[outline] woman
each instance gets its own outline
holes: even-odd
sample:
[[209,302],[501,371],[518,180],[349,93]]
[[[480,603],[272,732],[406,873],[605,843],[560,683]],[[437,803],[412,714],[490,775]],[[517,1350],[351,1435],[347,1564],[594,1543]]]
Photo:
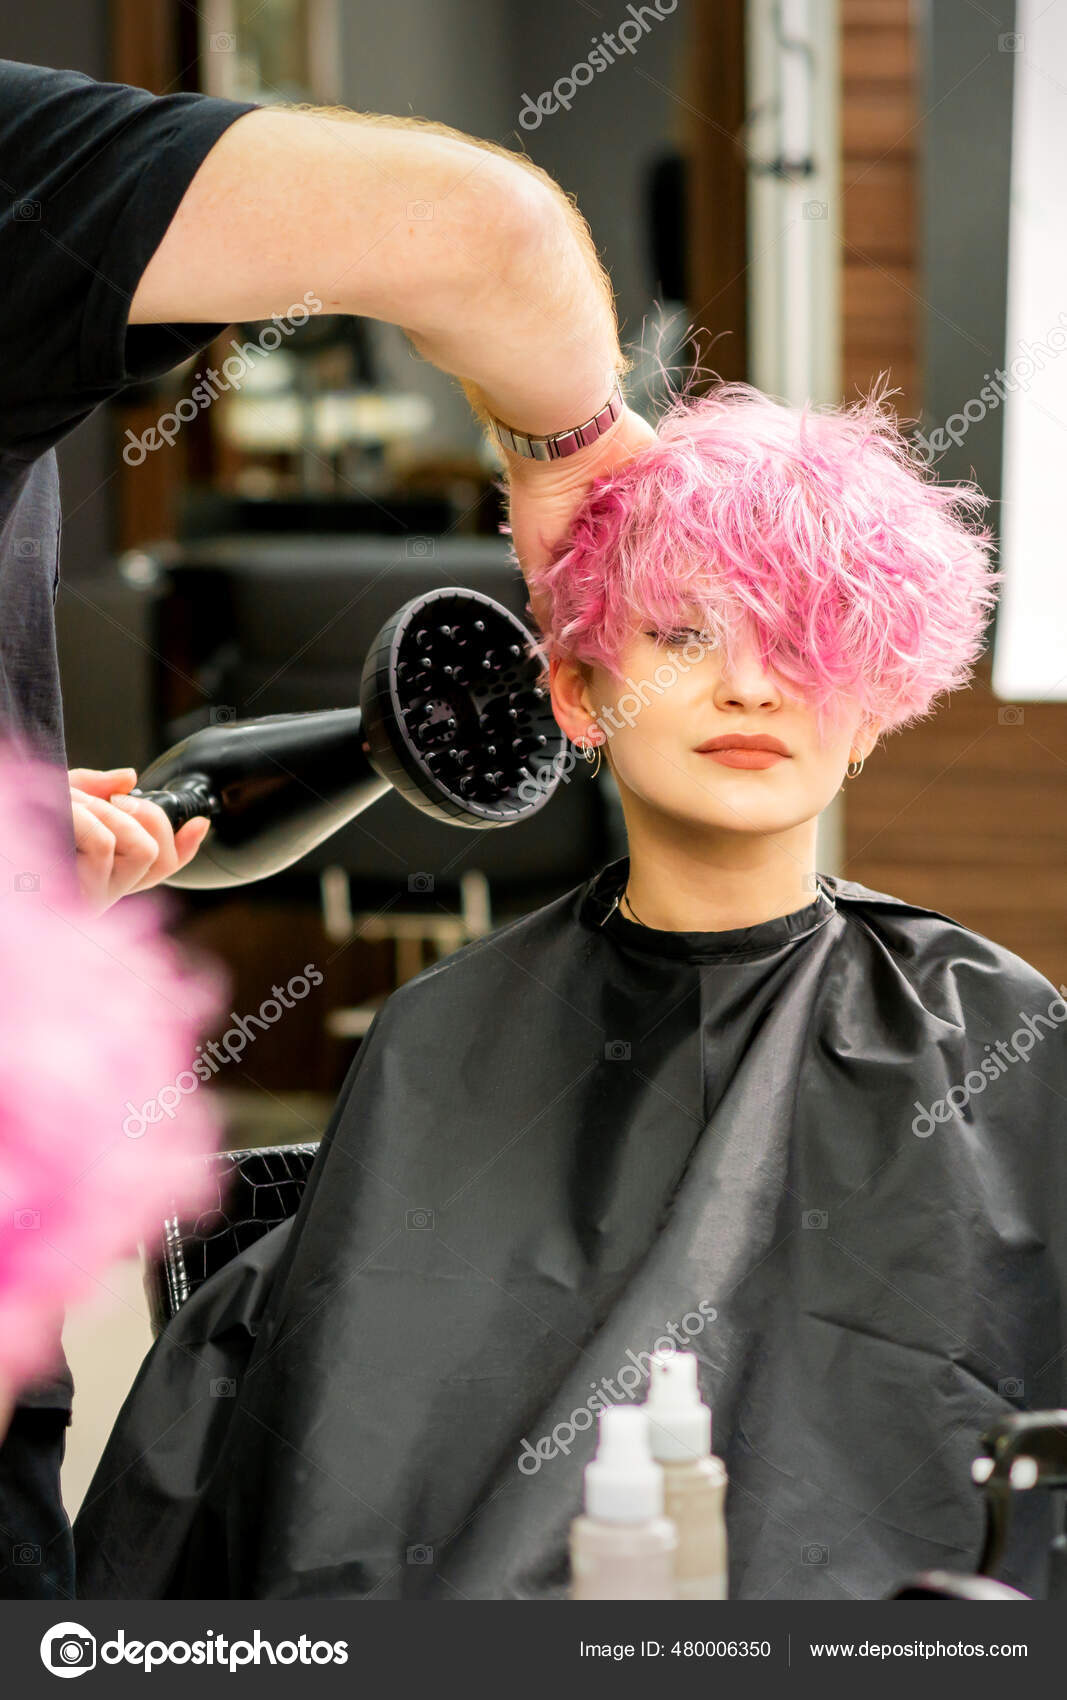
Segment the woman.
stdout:
[[[554,1598],[566,1591],[566,1539],[602,1402],[642,1396],[649,1352],[673,1341],[695,1351],[727,1471],[732,1598],[878,1598],[916,1568],[974,1569],[983,1516],[968,1470],[981,1432],[1007,1411],[1067,1404],[1065,1176],[1063,998],[1025,962],[940,914],[816,871],[817,818],[878,740],[967,680],[994,595],[987,534],[964,523],[985,498],[928,481],[875,395],[850,410],[795,411],[736,384],[671,406],[652,447],[593,487],[562,553],[537,579],[555,714],[568,736],[606,751],[624,809],[630,852],[572,892],[430,967],[387,1000],[356,1057],[295,1221],[267,1237],[190,1301],[146,1360],[75,1526],[80,1570],[89,1596]],[[1037,1503],[1021,1513],[1005,1580],[1037,1592],[1049,1530]],[[207,1389],[222,1374],[231,1393],[222,1411]]]

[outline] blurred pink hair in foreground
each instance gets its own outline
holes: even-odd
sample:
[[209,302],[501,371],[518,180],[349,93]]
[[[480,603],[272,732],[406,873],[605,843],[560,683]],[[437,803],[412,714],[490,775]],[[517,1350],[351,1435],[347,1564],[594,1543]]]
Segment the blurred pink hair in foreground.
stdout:
[[1001,575],[990,571],[991,530],[967,524],[990,500],[974,484],[939,483],[902,434],[881,386],[846,408],[789,407],[746,383],[719,383],[702,396],[673,395],[656,426],[659,441],[594,481],[554,562],[529,572],[528,582],[548,608],[539,656],[591,663],[619,678],[618,656],[636,620],[664,631],[691,624],[694,611],[729,663],[736,643],[752,640],[765,668],[777,674],[786,689],[814,704],[821,721],[842,694],[859,702],[863,716],[889,731],[927,713],[938,694],[965,685],[979,653]]
[[88,918],[75,881],[70,827],[57,811],[70,808],[66,775],[23,757],[11,744],[0,744],[0,1381],[9,1391],[50,1370],[48,1330],[66,1304],[98,1292],[107,1266],[128,1252],[179,1203],[194,1212],[208,1201],[205,1164],[189,1161],[216,1147],[216,1127],[202,1093],[184,1097],[172,1121],[164,1118],[133,1140],[122,1132],[128,1098],[141,1105],[190,1066],[197,1036],[218,1008],[224,987],[213,971],[191,965],[163,932],[156,899],[127,899],[97,918]]

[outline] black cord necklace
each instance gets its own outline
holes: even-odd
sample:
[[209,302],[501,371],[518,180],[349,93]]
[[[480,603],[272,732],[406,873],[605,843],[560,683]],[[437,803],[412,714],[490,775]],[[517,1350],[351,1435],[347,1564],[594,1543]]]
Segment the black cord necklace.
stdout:
[[[622,893],[621,902],[625,904],[636,922],[647,930],[651,930],[640,918],[634,909],[628,894],[628,885]],[[832,901],[821,882],[817,882],[817,895],[815,901]]]
[[646,923],[643,923],[637,915],[629,898],[627,888],[623,894],[623,901],[630,910],[630,912],[637,923],[649,930]]

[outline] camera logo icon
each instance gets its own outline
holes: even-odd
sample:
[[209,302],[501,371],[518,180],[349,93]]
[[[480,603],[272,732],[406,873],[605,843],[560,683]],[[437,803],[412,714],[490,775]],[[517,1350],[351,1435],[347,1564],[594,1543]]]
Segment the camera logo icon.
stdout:
[[41,555],[41,544],[39,539],[31,537],[21,537],[16,540],[14,552],[16,557],[20,559],[39,559]]
[[231,705],[216,705],[211,708],[210,715],[210,722],[215,725],[233,724],[237,719],[237,712],[235,707]]
[[817,1543],[806,1543],[801,1550],[802,1562],[806,1564],[829,1564],[830,1556],[830,1550],[827,1546]]
[[410,536],[405,539],[405,553],[408,559],[419,559],[432,557],[435,553],[435,538],[423,536]]
[[416,1208],[405,1211],[405,1227],[410,1230],[426,1231],[434,1229],[435,1215],[434,1209],[420,1208]]
[[62,1678],[70,1678],[82,1675],[96,1666],[96,1642],[92,1634],[81,1624],[65,1622],[52,1627],[43,1637],[40,1646],[42,1663],[55,1675]]
[[434,1555],[432,1546],[417,1544],[407,1548],[406,1559],[409,1564],[432,1564]]
[[413,894],[430,893],[434,892],[434,876],[424,872],[418,872],[408,876],[408,891]]
[[631,1047],[628,1041],[609,1041],[604,1044],[604,1057],[606,1061],[623,1060],[631,1060]]
[[231,1377],[220,1377],[211,1379],[210,1386],[210,1396],[216,1398],[232,1398],[236,1396],[237,1386],[236,1379]]
[[828,1224],[828,1212],[820,1209],[811,1209],[802,1213],[802,1227],[806,1229],[825,1229]]
[[40,877],[35,873],[24,871],[16,875],[13,882],[14,890],[21,893],[40,891]]

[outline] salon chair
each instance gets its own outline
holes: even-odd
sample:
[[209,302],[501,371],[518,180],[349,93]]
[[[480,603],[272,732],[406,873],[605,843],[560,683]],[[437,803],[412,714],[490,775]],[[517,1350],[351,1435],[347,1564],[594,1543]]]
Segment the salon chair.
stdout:
[[213,1153],[205,1159],[216,1188],[216,1200],[195,1218],[167,1217],[157,1238],[143,1245],[144,1285],[154,1337],[201,1285],[243,1250],[296,1213],[319,1146],[318,1141],[298,1144]]
[[1032,1597],[998,1580],[987,1576],[933,1570],[917,1573],[884,1597],[891,1600],[927,1600],[986,1601],[1028,1601]]

